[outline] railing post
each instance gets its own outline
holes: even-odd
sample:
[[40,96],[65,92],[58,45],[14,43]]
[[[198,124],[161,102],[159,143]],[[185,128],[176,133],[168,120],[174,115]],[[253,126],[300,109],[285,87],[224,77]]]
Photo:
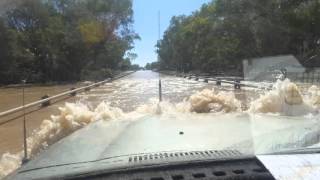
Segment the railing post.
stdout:
[[221,80],[219,79],[216,80],[216,85],[219,86],[221,86]]
[[[46,107],[50,105],[50,100],[46,101],[41,104],[42,107]],[[41,97],[42,100],[50,98],[49,97],[49,95],[45,95]]]
[[234,87],[236,89],[240,89],[241,88],[240,81],[239,80],[235,80]]
[[312,79],[312,83],[314,83],[314,82],[315,74],[314,76],[315,72],[313,70]]
[[[71,92],[70,95],[71,96],[76,96],[76,91],[75,92]],[[69,89],[71,90],[69,91],[72,91],[76,89],[77,88],[73,87]]]

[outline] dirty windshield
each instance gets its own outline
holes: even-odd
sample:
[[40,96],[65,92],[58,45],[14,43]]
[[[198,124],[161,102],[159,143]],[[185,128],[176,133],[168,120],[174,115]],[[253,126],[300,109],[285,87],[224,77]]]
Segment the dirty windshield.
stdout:
[[319,118],[320,96],[320,2],[316,0],[236,0],[160,0],[156,1],[142,0],[0,0],[0,179],[13,172],[29,161],[34,167],[91,161],[108,157],[144,153],[171,151],[235,150],[247,155],[268,154],[319,146],[320,128]]

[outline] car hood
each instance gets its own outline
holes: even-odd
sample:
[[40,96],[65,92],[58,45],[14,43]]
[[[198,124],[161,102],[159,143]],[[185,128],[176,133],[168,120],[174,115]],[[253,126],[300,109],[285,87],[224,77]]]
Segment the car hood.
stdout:
[[[298,121],[294,127],[294,120],[290,125],[282,119],[278,117],[267,117],[269,124],[276,123],[276,125],[268,127],[265,123],[259,123],[266,121],[255,117],[256,122],[247,114],[229,113],[231,114],[218,114],[213,116],[208,114],[197,114],[197,116],[193,116],[189,114],[169,115],[171,114],[147,116],[133,121],[124,119],[109,121],[99,120],[75,132],[67,137],[52,145],[29,162],[21,167],[12,177],[16,179],[42,179],[46,177],[63,177],[64,175],[88,172],[99,169],[105,170],[130,166],[136,166],[136,164],[130,164],[128,159],[136,156],[163,153],[189,152],[213,150],[238,150],[237,153],[230,153],[237,156],[253,155],[259,147],[263,147],[264,149],[273,148],[275,142],[280,144],[291,143],[292,139],[286,137],[291,137],[295,135],[310,137],[319,143],[319,126],[315,126],[313,121],[300,123]],[[259,133],[254,131],[260,128]]]
[[[21,179],[30,177],[39,178],[55,176],[59,174],[72,173],[79,172],[90,169],[97,169],[97,161],[108,159],[115,159],[117,157],[140,154],[150,154],[158,152],[183,152],[210,150],[221,150],[229,147],[236,142],[246,141],[251,138],[250,127],[248,124],[248,117],[241,115],[220,116],[218,115],[213,118],[209,116],[204,116],[196,120],[185,116],[179,116],[180,118],[173,116],[153,115],[155,116],[146,116],[134,121],[129,121],[124,119],[115,121],[105,121],[103,120],[97,121],[75,132],[67,137],[52,145],[29,162],[21,167],[16,173],[14,178],[23,177]],[[229,138],[222,139],[221,137],[229,137]],[[229,135],[232,131],[232,136]],[[100,162],[99,167],[102,167]]]

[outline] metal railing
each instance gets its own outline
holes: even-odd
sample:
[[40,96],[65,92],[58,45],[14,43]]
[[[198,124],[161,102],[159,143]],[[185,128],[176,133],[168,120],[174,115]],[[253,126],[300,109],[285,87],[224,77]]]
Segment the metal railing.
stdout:
[[312,71],[312,72],[295,73],[288,73],[288,76],[295,81],[305,83],[320,83],[320,72],[316,72]]
[[[91,85],[86,86],[78,88],[64,92],[60,94],[55,95],[50,97],[45,98],[41,100],[30,103],[22,106],[5,111],[0,113],[0,118],[2,118],[10,115],[33,107],[40,106],[54,100],[65,97],[72,97],[76,95],[78,93],[88,91],[93,88],[98,87],[103,84],[106,83],[111,82],[115,80],[129,75],[130,74],[134,73],[134,71],[132,72],[126,73],[113,78],[106,79],[106,80],[91,84]],[[0,126],[1,125],[4,123],[0,122]]]
[[[186,78],[191,80],[192,79],[197,80],[195,81],[203,80],[203,82],[208,83],[211,81],[216,83],[217,86],[221,86],[222,84],[222,83],[235,85],[234,86],[234,88],[237,89],[241,89],[241,87],[248,87],[260,89],[265,90],[271,90],[272,88],[273,87],[262,86],[252,85],[254,84],[241,83],[242,80],[243,82],[243,78],[239,77],[230,77],[226,78],[220,77],[214,77],[209,75],[193,74],[176,73],[175,75],[178,77],[181,77]],[[174,75],[173,73],[159,72],[161,73],[170,75]]]

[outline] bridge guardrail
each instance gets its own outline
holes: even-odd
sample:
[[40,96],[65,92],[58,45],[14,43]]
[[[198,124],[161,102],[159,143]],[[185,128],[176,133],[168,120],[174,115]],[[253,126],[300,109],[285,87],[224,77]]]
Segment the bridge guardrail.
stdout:
[[[176,76],[190,79],[194,79],[197,81],[201,79],[203,79],[203,82],[208,83],[211,81],[217,82],[216,83],[216,85],[221,86],[221,83],[231,84],[235,86],[233,87],[236,89],[241,89],[241,87],[248,87],[260,89],[266,90],[270,90],[273,88],[271,87],[266,87],[253,85],[251,84],[241,83],[242,80],[243,82],[243,78],[237,77],[239,78],[234,78],[231,81],[232,78],[219,78],[207,75],[190,74],[180,73],[176,73]],[[172,75],[171,73],[169,74],[165,72],[159,72],[165,74]],[[225,80],[228,79],[230,79],[229,80]]]
[[[72,97],[76,95],[76,94],[80,92],[84,92],[96,87],[97,87],[105,83],[111,82],[113,81],[129,75],[135,72],[136,71],[132,71],[132,72],[127,73],[117,76],[113,78],[106,79],[106,80],[91,84],[91,85],[86,86],[70,90],[50,97],[46,97],[41,100],[30,103],[23,106],[22,106],[8,110],[0,113],[0,118],[2,118],[10,115],[33,107],[40,106],[44,104],[51,105],[47,103],[49,102],[60,98],[67,97]],[[7,123],[8,121],[4,121],[6,122],[0,122],[0,125]],[[11,121],[12,120],[17,119],[15,118],[11,119],[9,120]],[[21,116],[17,117],[18,118]]]

